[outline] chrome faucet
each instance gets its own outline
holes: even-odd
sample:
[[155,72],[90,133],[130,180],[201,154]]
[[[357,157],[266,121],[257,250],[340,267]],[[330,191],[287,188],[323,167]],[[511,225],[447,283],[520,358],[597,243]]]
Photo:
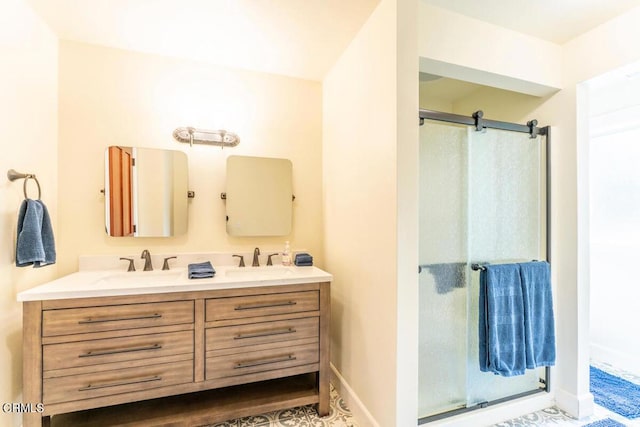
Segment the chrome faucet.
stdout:
[[140,257],[145,259],[145,262],[143,270],[144,271],[151,271],[154,269],[153,268],[149,251],[146,249],[144,249]]
[[260,255],[260,251],[258,247],[257,246],[254,250],[252,266],[255,267],[259,266],[259,260],[258,256]]

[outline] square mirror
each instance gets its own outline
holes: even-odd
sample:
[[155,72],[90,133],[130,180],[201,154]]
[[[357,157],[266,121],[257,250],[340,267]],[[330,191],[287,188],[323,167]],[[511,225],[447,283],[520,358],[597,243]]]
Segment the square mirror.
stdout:
[[228,234],[234,236],[282,236],[290,234],[292,225],[292,204],[293,200],[292,177],[292,162],[287,159],[240,156],[230,156],[227,160],[226,205],[227,224],[226,229]]

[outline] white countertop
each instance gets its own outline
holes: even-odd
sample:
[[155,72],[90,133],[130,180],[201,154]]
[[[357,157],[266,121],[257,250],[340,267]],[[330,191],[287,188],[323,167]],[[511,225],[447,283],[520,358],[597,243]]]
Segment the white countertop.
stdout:
[[215,266],[216,273],[213,278],[189,279],[187,269],[180,267],[167,271],[156,270],[147,272],[142,271],[130,272],[119,270],[99,270],[79,271],[22,292],[17,295],[18,301],[30,301],[131,295],[228,289],[247,287],[270,286],[307,283],[326,282],[332,281],[332,275],[314,266],[303,267],[278,265],[258,267],[239,267],[227,265]]

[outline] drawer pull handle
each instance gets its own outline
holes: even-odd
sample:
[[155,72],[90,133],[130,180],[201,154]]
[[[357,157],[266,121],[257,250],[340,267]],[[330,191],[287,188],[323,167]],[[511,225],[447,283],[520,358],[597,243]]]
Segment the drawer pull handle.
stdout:
[[240,362],[236,363],[234,369],[239,369],[252,367],[282,362],[296,360],[296,357],[290,354],[286,356],[270,359],[266,359],[262,360],[247,362]]
[[154,344],[150,346],[129,348],[125,349],[112,350],[96,351],[89,351],[83,354],[81,354],[77,357],[91,357],[109,355],[116,354],[133,352],[151,350],[157,350],[163,347],[159,344]]
[[233,309],[237,311],[243,310],[247,310],[267,308],[287,306],[292,306],[298,303],[295,301],[288,301],[284,302],[267,303],[251,304],[246,304],[237,306]]
[[163,314],[155,313],[154,314],[138,316],[127,317],[109,318],[100,318],[96,319],[92,318],[86,318],[88,319],[78,321],[78,324],[89,324],[109,322],[113,322],[133,320],[137,320],[152,319],[161,318]]
[[235,340],[251,338],[265,337],[269,336],[278,335],[289,334],[297,332],[295,328],[288,328],[286,329],[276,330],[261,332],[246,334],[239,334],[234,337]]
[[139,379],[137,379],[130,381],[124,381],[109,383],[98,384],[96,385],[90,384],[81,388],[77,391],[87,391],[106,388],[130,385],[149,382],[160,381],[162,380],[162,377],[156,375],[156,376]]

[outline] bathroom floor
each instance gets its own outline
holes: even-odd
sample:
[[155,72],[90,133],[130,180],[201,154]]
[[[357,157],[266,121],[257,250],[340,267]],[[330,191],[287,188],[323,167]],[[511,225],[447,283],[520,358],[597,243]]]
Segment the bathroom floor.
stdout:
[[[549,408],[496,424],[491,427],[535,427],[539,426],[572,427],[583,426],[604,419],[609,418],[622,424],[628,427],[640,426],[640,419],[630,420],[615,413],[610,411],[602,406],[596,405],[594,411],[594,415],[584,420],[577,420],[571,417],[561,410],[555,407]],[[592,360],[591,364],[600,369],[640,385],[640,376],[629,373],[616,368],[608,364]]]
[[331,407],[330,414],[323,418],[318,416],[313,405],[299,407],[272,412],[260,415],[232,420],[216,424],[208,427],[358,427],[357,423],[342,399],[331,385],[331,391],[330,395]]
[[[324,418],[319,418],[313,406],[306,406],[278,411],[256,416],[227,421],[213,425],[208,427],[360,427],[351,412],[337,392],[331,386],[331,410],[330,415]],[[555,407],[549,408],[496,424],[490,427],[539,427],[543,426],[564,427],[580,427],[599,420],[610,418],[628,427],[640,426],[640,420],[629,420],[596,404],[594,415],[584,420],[576,420],[561,410]],[[593,366],[636,383],[640,385],[640,376],[628,373],[615,368],[608,364],[592,361]]]

